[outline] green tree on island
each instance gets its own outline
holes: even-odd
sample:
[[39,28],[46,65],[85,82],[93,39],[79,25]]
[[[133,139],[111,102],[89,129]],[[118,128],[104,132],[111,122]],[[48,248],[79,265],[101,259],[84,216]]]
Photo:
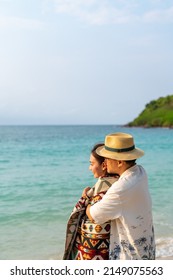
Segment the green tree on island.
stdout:
[[145,109],[141,112],[137,118],[136,118],[131,122],[126,125],[129,126],[134,126],[153,127],[166,127],[173,128],[173,95],[169,95],[165,97],[161,97],[156,100],[152,100],[150,103],[146,104]]

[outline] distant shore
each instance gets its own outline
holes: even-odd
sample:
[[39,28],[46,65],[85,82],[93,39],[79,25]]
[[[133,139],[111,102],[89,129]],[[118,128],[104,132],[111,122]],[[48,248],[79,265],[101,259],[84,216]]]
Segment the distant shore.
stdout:
[[155,129],[159,128],[168,129],[173,129],[173,126],[157,126],[143,125],[136,125],[124,124],[126,125],[122,125],[122,127],[137,128],[146,128],[144,129],[157,128]]

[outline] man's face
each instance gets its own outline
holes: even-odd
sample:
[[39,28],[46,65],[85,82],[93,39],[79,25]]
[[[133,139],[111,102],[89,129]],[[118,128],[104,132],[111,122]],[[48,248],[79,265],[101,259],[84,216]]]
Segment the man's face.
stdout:
[[107,172],[110,173],[115,174],[115,173],[119,174],[118,163],[118,161],[113,159],[106,158]]

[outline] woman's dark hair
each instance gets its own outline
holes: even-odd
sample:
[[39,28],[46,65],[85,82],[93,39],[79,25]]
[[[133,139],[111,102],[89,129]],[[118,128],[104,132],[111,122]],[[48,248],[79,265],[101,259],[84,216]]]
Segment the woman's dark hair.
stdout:
[[99,147],[104,146],[104,143],[97,143],[99,144],[95,144],[91,151],[91,153],[97,160],[100,164],[104,162],[105,158],[101,156],[96,153],[96,149]]

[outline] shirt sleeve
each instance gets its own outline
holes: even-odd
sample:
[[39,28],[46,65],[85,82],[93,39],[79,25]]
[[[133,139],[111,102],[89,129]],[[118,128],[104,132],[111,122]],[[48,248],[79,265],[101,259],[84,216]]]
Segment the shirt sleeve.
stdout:
[[94,221],[99,224],[102,224],[110,220],[117,218],[122,215],[122,204],[121,202],[119,193],[115,193],[117,192],[115,190],[117,181],[116,183],[113,184],[101,200],[92,206],[90,208],[90,213]]

